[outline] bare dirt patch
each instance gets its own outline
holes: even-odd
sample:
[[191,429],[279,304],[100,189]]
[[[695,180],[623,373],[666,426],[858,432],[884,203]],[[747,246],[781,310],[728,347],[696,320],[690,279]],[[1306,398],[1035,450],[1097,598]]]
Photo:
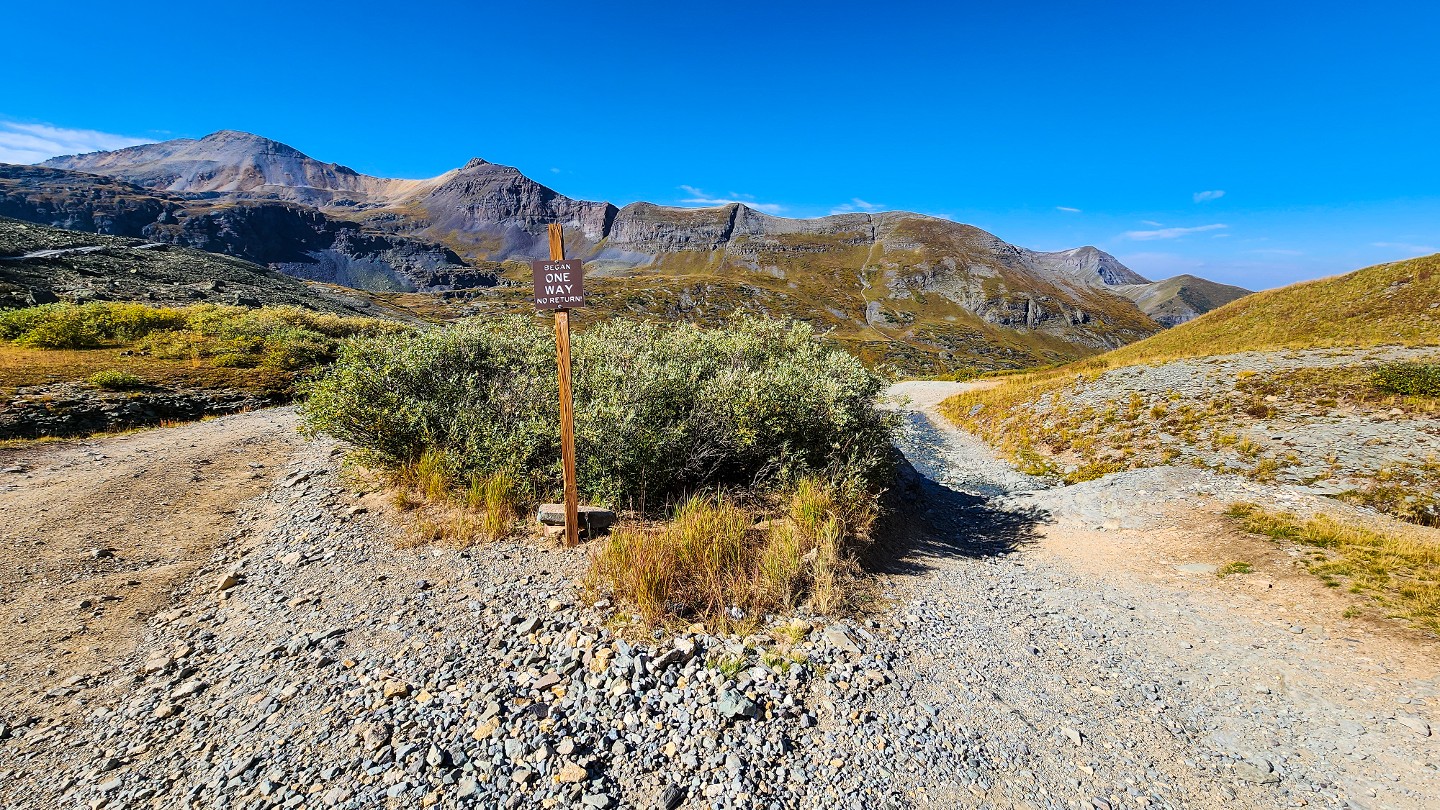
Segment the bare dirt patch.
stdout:
[[184,426],[87,441],[0,452],[0,514],[6,516],[0,534],[0,624],[8,640],[0,654],[0,709],[23,715],[48,692],[67,689],[74,679],[105,671],[132,653],[149,617],[169,606],[173,594],[231,533],[233,511],[268,486],[272,470],[278,468],[301,442],[294,431],[294,411],[270,409]]

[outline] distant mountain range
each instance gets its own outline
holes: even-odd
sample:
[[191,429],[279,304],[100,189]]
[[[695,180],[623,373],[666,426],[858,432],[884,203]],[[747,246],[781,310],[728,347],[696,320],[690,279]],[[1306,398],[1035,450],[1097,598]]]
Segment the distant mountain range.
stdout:
[[318,161],[284,144],[246,133],[223,131],[212,135],[48,160],[40,166],[0,166],[0,215],[65,228],[164,241],[243,258],[295,276],[374,291],[440,291],[476,302],[524,304],[514,287],[529,280],[519,261],[545,256],[545,227],[557,221],[565,228],[567,255],[587,261],[587,281],[601,313],[713,321],[737,309],[810,319],[869,360],[911,371],[1024,366],[1070,359],[1135,341],[1248,293],[1186,275],[1155,284],[1093,246],[1058,252],[1029,251],[968,225],[911,213],[844,214],[814,219],[780,219],[740,204],[695,210],[635,202],[623,207],[568,198],[510,168],[477,159],[428,181],[374,178],[337,164]]

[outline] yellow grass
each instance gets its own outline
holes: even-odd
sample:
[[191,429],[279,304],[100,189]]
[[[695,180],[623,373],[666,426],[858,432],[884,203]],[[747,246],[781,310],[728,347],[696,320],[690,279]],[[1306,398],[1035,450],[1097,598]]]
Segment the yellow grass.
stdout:
[[390,474],[392,504],[400,511],[415,512],[408,544],[434,543],[464,547],[480,542],[504,539],[515,533],[522,511],[522,501],[517,481],[505,471],[475,478],[461,491],[457,491],[450,459],[441,451],[431,449],[426,451],[417,461]]
[[[1052,412],[1042,420],[1031,410],[1046,395],[1095,379],[1111,368],[1241,352],[1342,347],[1361,348],[1385,344],[1440,345],[1440,255],[1365,268],[1343,276],[1303,283],[1247,296],[1189,322],[1123,348],[1064,366],[1005,378],[992,388],[960,394],[945,401],[940,408],[945,417],[991,442],[1033,473],[1056,472],[1050,456],[1086,442],[1083,430],[1066,430],[1093,416]],[[1287,391],[1310,390],[1318,398],[1355,399],[1371,372],[1357,369],[1343,374],[1332,370],[1300,371],[1263,379],[1240,380],[1240,387],[1254,395],[1251,415],[1262,416],[1269,412],[1262,395],[1282,384]],[[1410,411],[1433,412],[1433,405],[1420,398],[1376,395],[1362,398],[1369,404],[1387,403]],[[1217,414],[1192,411],[1174,429],[1192,431]],[[1104,471],[1115,460],[1087,458],[1087,467],[1071,474],[1078,479]],[[1273,472],[1267,463],[1256,471],[1261,477]],[[1168,417],[1162,409],[1150,414],[1156,421]]]
[[116,371],[134,374],[145,384],[159,386],[184,386],[208,389],[240,389],[260,391],[283,391],[289,387],[294,375],[277,369],[215,367],[205,361],[171,360],[135,355],[122,357],[120,349],[58,350],[25,348],[0,341],[0,395],[20,387],[82,381],[99,372]]
[[1234,504],[1226,514],[1237,520],[1245,531],[1314,548],[1306,567],[1332,587],[1347,587],[1353,593],[1365,595],[1394,613],[1432,631],[1440,631],[1440,531],[1401,525],[1363,525],[1322,514],[1305,520],[1290,513],[1265,511],[1251,503]]
[[[764,614],[786,610],[807,599],[815,612],[830,613],[845,608],[854,565],[845,544],[864,538],[874,514],[873,497],[815,480],[802,481],[782,498],[777,516],[759,521],[760,513],[724,496],[694,496],[679,507],[669,523],[651,527],[619,527],[597,548],[585,583],[591,590],[607,592],[633,607],[644,620],[653,624],[700,619],[725,627],[745,626]],[[740,609],[740,620],[733,617],[731,608]]]
[[1081,364],[1087,367],[1115,367],[1187,357],[1209,356],[1251,351],[1340,347],[1365,347],[1388,344],[1415,345],[1440,345],[1440,307],[1431,306],[1440,301],[1440,254],[1356,270],[1349,274],[1252,294],[1213,311],[1197,319]]

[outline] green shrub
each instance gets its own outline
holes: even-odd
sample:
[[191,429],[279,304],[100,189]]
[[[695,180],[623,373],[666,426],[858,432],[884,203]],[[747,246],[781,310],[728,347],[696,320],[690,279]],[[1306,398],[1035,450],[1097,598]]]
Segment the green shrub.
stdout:
[[[833,480],[877,481],[887,458],[890,421],[872,406],[882,382],[852,357],[821,342],[805,324],[739,318],[723,329],[610,321],[576,336],[573,344],[578,468],[581,490],[589,500],[653,509],[687,492],[710,487],[789,481],[815,472]],[[395,468],[413,463],[430,448],[447,454],[459,481],[505,471],[540,493],[557,491],[560,479],[558,412],[553,334],[532,318],[517,316],[486,321],[472,320],[424,333],[361,338],[345,344],[331,372],[309,387],[304,413],[308,430],[327,432],[356,446],[367,462]]]
[[88,378],[88,382],[98,388],[109,390],[123,390],[136,388],[143,385],[143,379],[131,373],[112,369],[95,372]]
[[1440,397],[1440,364],[1408,363],[1394,363],[1377,367],[1372,376],[1372,385],[1378,389],[1388,393],[1411,396]]
[[57,349],[88,349],[110,344],[140,343],[138,347],[160,358],[192,359],[248,355],[252,360],[233,359],[223,364],[238,366],[264,365],[289,371],[330,362],[340,339],[353,335],[398,332],[408,328],[392,322],[311,312],[297,307],[267,307],[256,309],[208,304],[174,308],[119,302],[91,302],[83,304],[60,303],[0,312],[0,337],[26,347]]

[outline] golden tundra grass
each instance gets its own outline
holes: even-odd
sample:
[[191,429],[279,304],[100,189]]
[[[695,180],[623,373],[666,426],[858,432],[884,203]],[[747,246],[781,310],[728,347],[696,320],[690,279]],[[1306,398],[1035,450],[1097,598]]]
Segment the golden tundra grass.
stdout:
[[397,470],[391,475],[392,503],[401,511],[419,511],[414,521],[414,531],[409,539],[411,544],[438,543],[463,547],[479,542],[503,539],[515,531],[522,512],[522,500],[517,482],[505,471],[474,478],[458,493],[449,458],[441,451],[429,449],[416,461]]
[[27,348],[0,341],[0,392],[20,387],[79,381],[101,372],[116,371],[135,374],[144,384],[160,386],[183,386],[210,389],[243,389],[263,392],[281,390],[289,386],[294,374],[270,368],[239,368],[217,367],[206,362],[166,359],[136,355],[123,357],[116,348],[66,350]]
[[1366,595],[1396,614],[1432,631],[1440,631],[1440,532],[1413,526],[1375,524],[1368,526],[1322,514],[1304,520],[1290,513],[1268,511],[1249,503],[1232,504],[1226,515],[1236,519],[1245,531],[1313,548],[1306,566],[1330,587],[1347,587],[1353,593]]
[[848,600],[846,588],[854,563],[846,554],[846,542],[864,537],[874,516],[873,497],[807,478],[780,499],[776,517],[758,521],[759,513],[725,496],[694,496],[679,506],[670,522],[654,527],[620,527],[597,548],[585,583],[593,590],[607,592],[633,607],[645,621],[658,624],[677,618],[699,618],[725,626],[738,626],[729,613],[732,606],[743,611],[742,625],[764,614],[786,609],[808,599],[814,611],[828,614],[844,607]]

